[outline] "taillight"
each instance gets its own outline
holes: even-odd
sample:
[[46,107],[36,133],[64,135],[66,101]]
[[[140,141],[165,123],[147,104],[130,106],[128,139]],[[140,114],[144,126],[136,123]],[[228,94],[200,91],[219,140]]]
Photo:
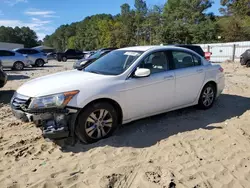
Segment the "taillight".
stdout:
[[220,72],[224,72],[224,70],[221,66],[219,69]]

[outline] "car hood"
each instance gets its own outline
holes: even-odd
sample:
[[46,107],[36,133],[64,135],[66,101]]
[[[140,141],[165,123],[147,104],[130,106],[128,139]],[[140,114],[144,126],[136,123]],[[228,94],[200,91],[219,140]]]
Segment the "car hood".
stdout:
[[37,78],[27,82],[19,88],[18,87],[17,93],[30,97],[36,97],[43,96],[60,93],[63,92],[77,90],[81,90],[81,88],[92,88],[90,87],[94,85],[92,84],[101,83],[97,81],[105,82],[105,79],[109,79],[113,77],[114,76],[110,76],[97,74],[81,71],[74,70],[68,71],[67,71],[49,75]]

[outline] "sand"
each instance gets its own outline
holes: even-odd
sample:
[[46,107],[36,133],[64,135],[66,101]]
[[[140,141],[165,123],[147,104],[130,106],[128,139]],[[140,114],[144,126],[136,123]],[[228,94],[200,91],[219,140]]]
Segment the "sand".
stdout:
[[237,64],[229,63],[221,64],[225,70],[226,82],[226,88],[211,110],[201,111],[193,107],[171,112],[137,121],[123,126],[117,130],[114,136],[90,145],[85,145],[78,143],[74,146],[67,145],[65,140],[54,142],[44,139],[41,135],[41,131],[31,123],[23,123],[13,117],[9,104],[10,99],[15,89],[30,79],[60,71],[71,69],[73,62],[59,63],[52,60],[46,67],[21,71],[8,71],[9,81],[5,87],[0,90],[0,188],[20,188],[25,187],[34,188],[52,188],[75,187],[112,188],[116,187],[125,188],[153,188],[184,187],[191,188],[228,187],[245,188],[250,187],[250,89],[250,70]]

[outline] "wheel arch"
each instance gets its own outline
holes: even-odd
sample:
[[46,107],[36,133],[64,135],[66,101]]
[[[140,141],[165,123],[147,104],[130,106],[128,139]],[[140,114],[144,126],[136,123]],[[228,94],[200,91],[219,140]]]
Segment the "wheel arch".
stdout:
[[206,85],[210,84],[214,85],[216,93],[216,97],[217,95],[218,87],[216,82],[213,80],[209,80],[205,82],[204,83],[199,93],[198,98],[198,100],[200,96],[203,89]]
[[16,63],[22,63],[24,66],[24,62],[23,62],[20,60],[16,61],[15,61],[13,65]]
[[106,102],[112,105],[118,113],[118,123],[121,124],[122,124],[123,118],[123,112],[121,106],[118,102],[113,99],[109,98],[97,98],[99,99],[95,99],[86,104],[83,108],[82,107],[79,113],[83,111],[85,111],[83,110],[87,108],[87,107],[96,103],[102,102]]
[[41,61],[46,62],[41,58],[37,58],[35,62],[35,63],[39,60],[43,60]]

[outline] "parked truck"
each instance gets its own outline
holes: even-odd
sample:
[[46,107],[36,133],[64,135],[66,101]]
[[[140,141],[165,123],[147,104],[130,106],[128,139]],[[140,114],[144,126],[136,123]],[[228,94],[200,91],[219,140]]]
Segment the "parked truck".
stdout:
[[57,53],[56,58],[57,56],[57,60],[60,62],[61,61],[65,62],[69,59],[82,59],[85,55],[85,53],[81,51],[73,49],[66,49],[68,50],[64,50],[66,51],[62,53]]

